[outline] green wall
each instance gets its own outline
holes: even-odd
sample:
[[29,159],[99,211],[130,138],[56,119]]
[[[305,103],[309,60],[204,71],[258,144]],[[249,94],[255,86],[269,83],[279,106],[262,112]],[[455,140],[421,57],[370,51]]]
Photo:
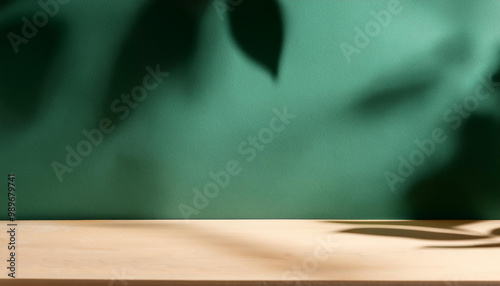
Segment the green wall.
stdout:
[[[73,0],[59,6],[31,38],[23,37],[23,16],[30,21],[42,8],[37,1],[6,2],[0,6],[0,179],[10,172],[16,173],[16,219],[107,219],[222,218],[500,218],[498,174],[500,170],[498,94],[489,79],[499,65],[500,37],[500,1],[313,1],[279,1],[283,33],[282,47],[274,58],[278,67],[276,76],[232,37],[230,16],[245,7],[237,5],[221,15],[221,2],[209,2],[199,14],[172,0],[170,4],[128,0],[90,1]],[[371,13],[394,10],[361,45],[356,46],[359,32],[376,19]],[[259,43],[259,33],[246,35],[259,52],[272,54],[274,42]],[[137,86],[151,89],[140,100],[124,99],[120,95],[138,91]],[[267,12],[260,9],[247,25],[272,29],[262,24]],[[87,144],[84,132],[99,128],[107,132],[95,137],[95,144]],[[68,147],[88,154],[68,163]],[[7,197],[4,192],[0,199],[1,219],[7,219]],[[16,39],[18,54],[12,46],[12,32],[26,40]],[[146,77],[158,67],[164,74]],[[288,120],[277,116],[286,110],[290,115]],[[217,183],[211,172],[224,179]],[[356,52],[346,57],[345,49]]]

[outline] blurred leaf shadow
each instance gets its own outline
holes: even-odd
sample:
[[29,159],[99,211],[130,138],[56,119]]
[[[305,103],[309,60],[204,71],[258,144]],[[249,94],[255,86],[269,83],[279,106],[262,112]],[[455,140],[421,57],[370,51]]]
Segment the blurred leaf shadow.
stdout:
[[252,59],[264,67],[276,79],[278,75],[280,58],[283,44],[283,22],[279,5],[275,0],[244,0],[229,14],[230,20],[230,26],[233,38],[242,50]]
[[500,63],[497,65],[498,67],[493,73],[491,77],[491,82],[492,82],[494,87],[496,87],[500,86]]
[[[500,228],[493,229],[488,233],[483,234],[475,232],[471,233],[459,227],[483,219],[493,219],[485,216],[482,208],[486,202],[491,206],[500,205],[500,124],[493,113],[487,115],[475,112],[464,118],[459,130],[459,143],[458,150],[448,164],[441,170],[422,179],[412,186],[405,196],[406,205],[410,210],[411,219],[418,219],[411,221],[329,221],[327,222],[369,226],[339,231],[345,233],[429,240],[450,241],[473,240],[488,239],[500,236]],[[423,248],[454,248],[459,249],[500,247],[500,243],[491,243],[487,243],[468,245],[458,245],[427,246]],[[378,103],[384,103],[388,99],[380,96],[375,96],[368,99],[360,105],[369,108]],[[412,94],[412,90],[419,91],[425,90],[425,85],[411,87],[407,89],[396,89],[390,94]],[[492,76],[492,84],[500,82],[500,68]],[[447,232],[412,229],[421,227],[441,229]],[[451,233],[447,230],[457,230],[464,233]],[[396,226],[399,228],[391,228],[387,226]]]
[[45,102],[51,101],[49,97],[43,94],[43,91],[47,90],[47,81],[49,77],[51,68],[60,46],[64,39],[64,25],[60,22],[51,20],[45,27],[36,28],[36,33],[32,38],[28,39],[21,32],[25,23],[20,22],[0,30],[0,35],[8,35],[14,32],[17,36],[22,37],[29,42],[17,44],[18,52],[17,55],[10,40],[6,37],[0,43],[0,126],[6,130],[12,131],[21,130],[20,128],[32,123],[40,111]]
[[401,65],[396,71],[374,77],[367,90],[362,92],[360,98],[354,105],[356,112],[364,113],[376,113],[385,112],[390,108],[406,103],[414,102],[417,100],[429,99],[431,94],[430,91],[438,86],[443,77],[442,73],[435,69],[430,69],[423,65],[423,67],[411,60],[401,64]]
[[0,9],[1,9],[5,6],[7,6],[13,2],[13,0],[0,0]]
[[417,182],[406,195],[406,203],[411,212],[411,219],[489,219],[484,216],[481,206],[486,202],[496,202],[500,206],[500,124],[491,116],[474,114],[462,123],[458,150],[453,159],[440,171]]
[[[465,229],[456,228],[460,226],[476,222],[478,221],[456,221],[450,220],[448,221],[417,220],[413,221],[325,221],[328,223],[336,223],[354,225],[374,226],[372,227],[365,227],[353,228],[340,231],[337,233],[344,233],[379,236],[403,238],[438,241],[452,241],[473,240],[490,239],[500,236],[500,228],[493,229],[488,233],[483,234],[475,232],[472,233]],[[422,248],[485,248],[500,247],[500,243],[492,243],[490,242],[482,244],[451,246],[447,245],[437,246],[425,246]],[[428,228],[447,229],[446,233],[437,230],[433,231],[418,229],[409,229],[413,227],[420,228],[424,227]],[[450,233],[449,230],[454,230],[464,232],[462,233]],[[396,226],[399,228],[391,228],[387,226]],[[384,225],[387,227],[382,227]]]
[[427,246],[424,248],[439,248],[443,249],[444,248],[455,249],[459,249],[478,248],[493,248],[500,247],[500,243],[493,243],[489,244],[481,244],[462,246]]
[[[124,100],[122,96],[128,96],[133,88],[142,84],[142,80],[146,73],[145,69],[148,65],[154,70],[158,65],[161,72],[169,72],[187,63],[194,54],[197,43],[197,36],[202,13],[209,1],[205,0],[174,0],[170,1],[152,0],[147,2],[145,9],[133,25],[121,46],[112,74],[106,97],[98,121],[107,117],[117,124],[131,113],[138,106],[132,99]],[[239,47],[253,59],[268,69],[275,78],[277,74],[283,39],[283,26],[280,10],[276,1],[264,0],[245,0],[230,12],[232,34]]]
[[435,84],[431,82],[422,82],[404,86],[395,86],[382,90],[371,92],[356,104],[357,109],[361,112],[365,113],[370,112],[378,112],[387,110],[390,106],[395,106],[408,101],[419,98],[422,94],[431,89]]
[[355,225],[368,225],[372,226],[383,225],[397,226],[422,227],[434,228],[449,229],[455,229],[459,226],[470,224],[479,221],[477,220],[424,220],[418,220],[396,221],[378,221],[374,220],[356,221],[343,221],[336,220],[332,221],[325,221],[328,223],[335,223]]
[[500,236],[500,228],[499,228],[492,230],[490,233],[491,235]]
[[481,239],[490,238],[490,236],[480,235],[471,235],[450,233],[444,232],[415,230],[405,229],[400,229],[384,228],[378,227],[380,228],[358,228],[345,230],[341,231],[342,233],[365,234],[370,235],[385,236],[407,238],[419,239],[428,240],[460,240]]
[[[102,115],[98,120],[104,117],[111,119],[114,123],[119,124],[121,120],[117,120],[122,113],[112,112],[111,105],[114,100],[121,100],[121,94],[129,94],[133,87],[142,85],[142,79],[147,73],[145,69],[149,65],[154,71],[158,65],[161,72],[169,72],[187,61],[194,53],[198,29],[200,5],[205,5],[207,1],[183,1],[177,0],[169,1],[155,0],[147,2],[145,9],[134,24],[122,45],[115,64],[106,98],[103,106]],[[133,114],[133,106],[128,110]]]

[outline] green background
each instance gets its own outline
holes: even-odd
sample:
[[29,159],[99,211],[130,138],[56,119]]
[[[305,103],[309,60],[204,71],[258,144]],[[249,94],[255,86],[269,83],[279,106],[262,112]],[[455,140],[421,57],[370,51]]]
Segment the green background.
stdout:
[[[224,170],[228,161],[237,160],[243,169],[208,205],[190,218],[500,218],[499,187],[498,107],[495,94],[462,122],[459,129],[454,130],[442,117],[456,102],[460,103],[498,66],[500,1],[465,1],[401,1],[403,10],[348,64],[339,46],[343,42],[353,44],[355,29],[373,20],[370,11],[386,10],[388,1],[280,1],[284,34],[278,76],[274,78],[240,49],[231,36],[227,12],[220,18],[212,1],[206,6],[193,35],[185,35],[192,29],[167,21],[144,21],[145,28],[137,25],[149,2],[128,0],[92,1],[73,0],[59,7],[60,11],[15,53],[7,36],[11,32],[22,35],[23,17],[30,19],[41,9],[37,1],[10,1],[0,7],[0,178],[16,172],[17,219],[142,219],[183,218],[179,204],[193,205],[193,188],[202,189],[211,179],[208,172]],[[170,74],[126,119],[120,120],[109,108],[110,102],[140,83],[146,73],[144,62],[152,67],[161,61],[173,65],[160,68]],[[406,158],[417,148],[414,141],[429,138],[435,128],[442,128],[449,137],[395,192],[390,189],[384,175],[387,170],[397,174],[400,155]],[[75,148],[84,138],[81,131],[97,128],[101,118],[112,118],[116,128],[60,182],[52,167],[54,161],[65,163],[66,145]],[[237,149],[240,143],[269,125],[270,120],[284,107],[296,116],[251,163]],[[0,219],[7,219],[6,186],[0,200]],[[174,20],[177,11],[157,11]],[[166,55],[165,59],[154,60],[157,55]]]

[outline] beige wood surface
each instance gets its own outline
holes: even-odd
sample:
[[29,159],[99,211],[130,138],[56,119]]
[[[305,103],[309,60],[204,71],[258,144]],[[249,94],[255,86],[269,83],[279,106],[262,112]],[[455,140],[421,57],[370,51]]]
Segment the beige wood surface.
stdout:
[[500,285],[500,221],[371,221],[264,220],[89,220],[85,221],[17,221],[17,279],[7,278],[7,221],[2,221],[4,230],[0,234],[0,258],[3,263],[0,272],[0,285],[192,285],[402,285]]

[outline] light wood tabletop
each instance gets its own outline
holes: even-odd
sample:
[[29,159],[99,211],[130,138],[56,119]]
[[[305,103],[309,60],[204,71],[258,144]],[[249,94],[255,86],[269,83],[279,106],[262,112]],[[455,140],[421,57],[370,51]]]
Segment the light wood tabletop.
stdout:
[[[160,285],[446,285],[450,286],[475,285],[500,285],[500,221],[451,221],[307,220],[69,220],[65,221],[17,221],[15,226],[8,226],[9,221],[2,221],[4,230],[0,234],[1,285],[105,285],[109,286]],[[10,252],[8,248],[11,228],[15,228],[15,279],[8,277]]]

